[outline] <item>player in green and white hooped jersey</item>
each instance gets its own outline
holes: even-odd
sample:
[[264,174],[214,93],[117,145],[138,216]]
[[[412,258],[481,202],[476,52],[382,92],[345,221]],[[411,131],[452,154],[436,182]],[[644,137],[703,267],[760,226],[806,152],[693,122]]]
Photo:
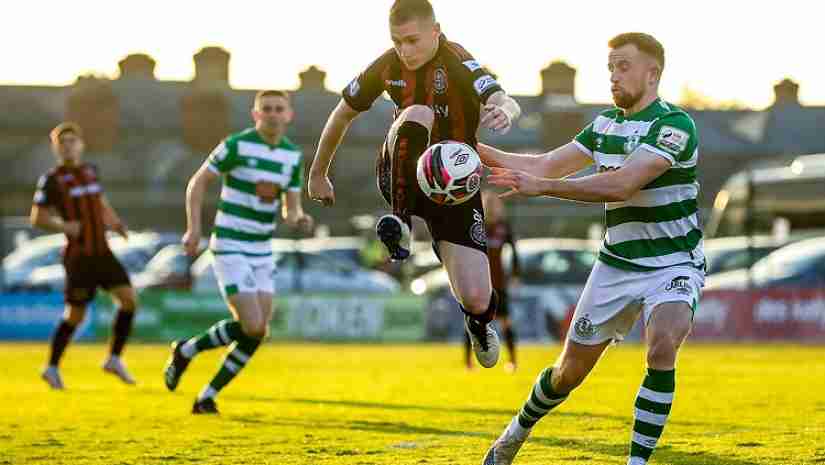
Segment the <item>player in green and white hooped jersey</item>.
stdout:
[[[658,87],[665,60],[663,47],[655,38],[643,33],[624,33],[610,40],[608,64],[611,75],[611,88],[616,108],[603,112],[569,144],[538,156],[511,154],[481,144],[479,154],[494,171],[488,182],[511,190],[502,195],[548,196],[576,201],[606,203],[607,232],[601,251],[576,308],[564,349],[555,364],[541,372],[522,408],[485,455],[484,465],[510,464],[536,422],[559,404],[585,379],[611,341],[621,340],[641,314],[646,327],[647,371],[635,401],[635,420],[630,442],[628,465],[646,464],[663,431],[670,410],[675,388],[675,366],[678,349],[691,329],[693,315],[704,281],[704,256],[702,252],[702,232],[697,215],[697,194],[696,169],[698,141],[694,122],[686,112],[658,98]],[[595,162],[598,173],[571,179],[563,179]]]
[[284,135],[293,115],[288,94],[282,91],[260,91],[256,96],[251,113],[256,126],[231,135],[221,142],[189,181],[186,197],[187,229],[182,241],[187,253],[192,257],[197,253],[201,235],[201,209],[206,185],[219,177],[223,178],[221,196],[209,248],[214,257],[213,266],[222,293],[234,318],[218,322],[203,334],[173,343],[172,355],[165,369],[165,382],[169,390],[175,390],[183,372],[195,354],[201,351],[229,345],[229,349],[217,374],[198,396],[193,407],[193,413],[217,413],[214,397],[247,363],[266,335],[272,312],[274,260],[270,243],[278,212],[289,226],[311,230],[313,219],[303,212],[301,201],[302,179],[302,153]]

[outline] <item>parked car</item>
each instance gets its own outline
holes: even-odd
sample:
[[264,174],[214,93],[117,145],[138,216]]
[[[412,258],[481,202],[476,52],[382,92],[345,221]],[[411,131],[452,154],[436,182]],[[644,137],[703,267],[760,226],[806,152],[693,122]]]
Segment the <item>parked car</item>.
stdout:
[[709,275],[737,269],[748,268],[760,259],[787,243],[775,239],[771,236],[756,236],[751,239],[745,236],[733,236],[705,240],[704,245],[707,267],[706,273]]
[[[127,240],[117,236],[108,238],[109,246],[131,277],[141,271],[158,251],[166,245],[179,241],[179,236],[175,234],[148,232],[132,232]],[[65,286],[65,271],[61,262],[60,253],[60,247],[58,247],[56,256],[51,264],[34,268],[20,281],[9,289],[24,291],[62,291]]]
[[[594,241],[575,239],[540,238],[518,240],[517,246],[521,268],[521,273],[518,280],[521,285],[548,285],[564,283],[584,284],[595,261],[599,243]],[[422,275],[411,283],[410,291],[418,295],[437,293],[449,288],[447,273],[443,268],[439,267]],[[503,256],[504,265],[508,272],[512,261],[509,249],[505,249]]]
[[66,243],[65,234],[52,234],[43,236],[27,241],[17,248],[4,258],[2,264],[4,272],[5,288],[10,289],[15,289],[25,282],[31,273],[37,268],[57,264],[61,262],[61,251]]
[[787,221],[792,231],[815,230],[825,230],[825,204],[822,200],[825,195],[825,154],[801,155],[779,166],[761,167],[739,172],[731,176],[716,196],[712,212],[705,228],[708,237],[719,237],[746,234],[747,216],[751,216],[751,228],[754,233],[764,234],[770,231],[777,219],[782,218]]
[[[596,259],[600,242],[580,239],[536,238],[518,240],[517,244],[521,273],[518,280],[512,281],[509,290],[511,305],[511,317],[520,336],[533,339],[555,338],[559,336],[558,326],[577,301]],[[453,338],[461,336],[463,329],[460,311],[450,289],[446,272],[440,268],[423,275],[411,283],[410,288],[413,293],[426,296],[427,326],[428,334],[434,337]],[[509,252],[505,249],[503,259],[506,268],[511,262]]]
[[825,237],[804,240],[791,244],[774,251],[755,263],[751,270],[743,269],[730,271],[709,276],[706,282],[705,290],[746,290],[751,283],[755,288],[794,287],[825,288]]
[[[161,249],[147,264],[145,268],[132,278],[133,285],[138,289],[175,289],[182,290],[191,288],[192,282],[191,269],[194,259],[188,256],[181,244],[170,244]],[[202,247],[205,248],[205,240]]]
[[[291,251],[273,251],[273,258],[276,262],[275,285],[277,292],[332,292],[361,293],[394,293],[399,291],[400,287],[397,281],[386,273],[365,269],[347,262],[319,253],[291,250]],[[213,259],[211,252],[207,251],[202,254],[192,266],[193,290],[200,291],[218,291],[218,286],[212,265]]]
[[302,239],[300,242],[300,249],[309,253],[317,253],[330,256],[340,261],[345,261],[355,266],[362,266],[362,251],[366,245],[366,240],[358,236],[343,236],[339,237],[333,237]]

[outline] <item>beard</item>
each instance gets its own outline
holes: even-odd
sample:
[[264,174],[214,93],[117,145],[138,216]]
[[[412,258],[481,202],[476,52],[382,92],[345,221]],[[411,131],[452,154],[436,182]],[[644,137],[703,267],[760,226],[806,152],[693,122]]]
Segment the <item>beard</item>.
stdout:
[[617,93],[612,94],[615,105],[619,108],[623,109],[627,109],[631,108],[639,102],[643,95],[643,91],[636,94],[621,90]]

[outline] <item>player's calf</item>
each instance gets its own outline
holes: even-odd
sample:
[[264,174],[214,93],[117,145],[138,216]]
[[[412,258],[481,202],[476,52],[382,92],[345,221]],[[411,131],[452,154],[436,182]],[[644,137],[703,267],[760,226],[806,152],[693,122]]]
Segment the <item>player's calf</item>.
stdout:
[[[233,380],[248,363],[259,347],[263,339],[251,337],[243,334],[230,348],[225,357],[218,372],[209,383],[202,390],[199,394],[195,406],[197,407],[199,403],[206,402],[207,408],[210,400],[214,406],[214,399],[223,388]],[[196,412],[194,407],[192,413],[218,413],[216,412]]]
[[567,398],[568,394],[561,394],[552,386],[553,370],[551,366],[540,373],[518,415],[514,417],[498,439],[491,446],[484,458],[483,465],[510,465],[529,435],[532,428],[538,421],[559,405]]

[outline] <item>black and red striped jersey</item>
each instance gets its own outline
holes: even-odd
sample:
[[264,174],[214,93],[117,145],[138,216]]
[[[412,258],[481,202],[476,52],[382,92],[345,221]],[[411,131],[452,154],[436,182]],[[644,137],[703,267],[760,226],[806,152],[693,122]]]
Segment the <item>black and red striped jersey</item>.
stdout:
[[75,238],[69,237],[65,253],[70,256],[76,255],[99,256],[110,252],[106,239],[103,217],[102,188],[99,182],[97,168],[90,164],[82,164],[76,167],[58,166],[39,178],[33,202],[40,206],[54,207],[64,221],[75,221],[81,223],[81,234]]
[[366,111],[383,92],[387,92],[399,111],[414,104],[425,105],[433,109],[435,120],[431,135],[431,143],[449,140],[463,142],[475,147],[477,142],[477,131],[480,119],[480,108],[492,94],[502,89],[493,75],[482,66],[461,45],[450,41],[442,34],[439,39],[438,51],[431,61],[414,71],[408,70],[403,64],[394,49],[389,50],[371,64],[342,90],[342,96],[349,106],[360,112]]

